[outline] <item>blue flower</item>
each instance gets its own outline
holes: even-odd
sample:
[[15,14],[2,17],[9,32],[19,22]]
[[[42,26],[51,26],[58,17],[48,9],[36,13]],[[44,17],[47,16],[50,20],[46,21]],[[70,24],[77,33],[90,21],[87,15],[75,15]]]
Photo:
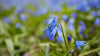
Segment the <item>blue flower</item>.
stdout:
[[87,2],[86,1],[82,1],[77,7],[76,10],[78,10],[82,12],[86,12],[90,10],[90,8]]
[[94,9],[96,9],[100,8],[100,0],[89,0],[88,2],[90,6]]
[[76,47],[80,52],[81,48],[80,46],[83,46],[84,48],[85,44],[83,44],[87,42],[85,41],[76,41],[75,44]]
[[83,29],[82,31],[81,29],[79,33],[81,34],[79,35],[81,35],[85,34],[84,33]]
[[53,39],[55,36],[57,31],[57,27],[55,27],[52,31],[51,34]]
[[96,12],[95,11],[91,11],[90,15],[92,16],[96,16]]
[[[47,20],[46,24],[48,25],[48,27],[46,27],[43,31],[45,31],[45,35],[48,36],[49,40],[52,41],[54,38],[56,34],[59,36],[57,37],[57,42],[59,42],[62,43],[64,40],[63,39],[62,36],[64,36],[62,35],[62,30],[61,30],[61,27],[60,24],[59,25],[57,25],[57,22],[58,20],[57,20],[57,17],[52,17],[51,18]],[[58,34],[57,33],[58,33]]]
[[79,25],[85,25],[83,21],[78,22],[81,24]]
[[18,14],[22,13],[23,9],[24,8],[18,7],[17,8],[15,12],[17,14]]
[[87,40],[88,36],[87,34],[86,34],[84,34],[84,38],[86,38]]
[[58,21],[58,17],[56,16],[55,16],[51,17],[51,18],[47,20],[47,25],[51,25],[49,26],[53,28],[54,27],[55,27]]
[[59,28],[57,32],[58,32],[58,35],[57,42],[61,42],[60,43],[64,42],[63,36],[62,33],[62,29],[61,31],[60,26],[58,26]]
[[73,53],[74,50],[72,49],[73,50],[69,51],[69,54]]
[[100,10],[98,11],[97,12],[97,16],[100,16]]
[[20,18],[22,21],[26,21],[27,20],[27,16],[25,14],[21,14],[20,17]]
[[48,37],[51,42],[54,38],[56,34],[57,30],[58,27],[56,26],[57,22],[57,18],[54,16],[55,17],[51,17],[51,18],[47,20],[46,24],[49,26],[42,31],[45,31],[45,35],[48,36]]
[[51,42],[53,39],[51,34],[51,30],[50,27],[48,27],[44,29],[46,37],[47,35],[49,39]]
[[47,12],[47,8],[45,8],[41,6],[40,5],[38,9],[37,7],[37,9],[34,13],[35,16],[39,16],[43,14],[46,14]]
[[80,27],[79,25],[80,32],[83,32],[86,28],[86,27],[83,21],[80,21]]
[[3,22],[7,23],[11,23],[11,21],[6,17],[4,17],[3,20]]
[[96,18],[94,22],[94,23],[96,26],[100,25],[100,19],[98,18]]
[[77,17],[77,13],[72,13],[71,16],[72,18],[76,18]]
[[62,15],[62,19],[65,21],[69,20],[68,19],[68,16],[66,15]]
[[57,23],[58,16],[52,16],[51,14],[50,19],[47,20],[47,25],[52,24],[52,22],[56,22]]
[[75,19],[74,18],[70,18],[68,22],[70,24],[74,24]]
[[25,52],[23,56],[27,56],[27,52],[26,54]]
[[20,28],[21,27],[21,23],[17,23],[16,26],[16,28]]
[[67,37],[68,42],[69,41],[71,41],[71,36],[69,34]]
[[68,24],[68,30],[72,30],[70,31],[74,30],[74,25],[72,24]]

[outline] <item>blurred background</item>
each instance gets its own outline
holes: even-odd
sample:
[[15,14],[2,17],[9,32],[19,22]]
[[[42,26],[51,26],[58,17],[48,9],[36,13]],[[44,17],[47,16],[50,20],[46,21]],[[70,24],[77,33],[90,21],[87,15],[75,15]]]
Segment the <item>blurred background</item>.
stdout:
[[[86,55],[87,56],[100,56],[100,0],[0,0],[0,56],[62,56],[63,52],[62,52],[63,50],[59,47],[59,43],[58,45],[55,40],[50,42],[46,36],[45,35],[43,31],[43,29],[45,29],[47,25],[46,25],[44,20],[50,18],[50,16],[54,15],[58,17],[63,27],[66,38],[68,34],[71,34],[76,38],[80,40],[83,40],[87,42],[85,47],[83,48],[82,49],[79,54],[85,54],[80,56],[82,56]],[[63,46],[64,44],[65,43],[60,44]],[[71,42],[73,43],[73,38]],[[72,56],[71,54],[70,56]]]

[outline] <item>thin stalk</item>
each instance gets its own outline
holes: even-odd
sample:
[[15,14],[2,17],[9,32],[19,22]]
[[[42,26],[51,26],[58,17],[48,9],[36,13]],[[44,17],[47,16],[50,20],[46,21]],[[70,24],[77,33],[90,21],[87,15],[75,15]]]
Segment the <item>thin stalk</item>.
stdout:
[[94,52],[96,52],[100,50],[100,46],[99,48],[94,49],[81,54],[78,56],[84,56]]
[[66,41],[66,40],[63,29],[61,24],[60,23],[61,26],[63,37],[65,44],[66,48],[66,50],[68,45]]
[[77,39],[71,35],[74,40],[76,41]]

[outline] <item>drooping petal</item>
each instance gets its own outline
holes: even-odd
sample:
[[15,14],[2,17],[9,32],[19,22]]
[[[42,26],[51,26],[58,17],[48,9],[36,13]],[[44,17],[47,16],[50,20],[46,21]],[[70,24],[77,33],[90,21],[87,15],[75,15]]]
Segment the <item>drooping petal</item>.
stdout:
[[51,31],[49,27],[48,28],[45,33],[46,37],[47,35],[49,39],[51,42],[53,39],[51,35]]
[[56,27],[52,30],[51,34],[54,39],[54,35],[55,36],[57,31],[57,27]]
[[87,42],[85,41],[76,41],[75,44],[78,50],[81,50],[81,47],[79,46],[83,46],[84,48],[85,44],[83,44]]
[[77,47],[80,52],[81,48],[79,45],[78,45],[75,46]]
[[58,31],[58,35],[57,42],[61,41],[60,42],[60,43],[64,42],[62,32],[60,28]]
[[68,42],[69,41],[71,41],[71,36],[69,34],[67,37]]

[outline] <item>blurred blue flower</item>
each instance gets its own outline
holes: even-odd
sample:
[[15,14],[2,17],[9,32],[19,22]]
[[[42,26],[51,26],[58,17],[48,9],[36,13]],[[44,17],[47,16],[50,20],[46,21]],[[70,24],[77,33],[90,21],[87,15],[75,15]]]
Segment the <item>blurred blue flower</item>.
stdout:
[[97,16],[100,16],[100,10],[98,11],[97,12]]
[[60,5],[57,5],[52,8],[49,9],[51,9],[50,12],[61,12],[62,8]]
[[86,12],[90,10],[90,8],[87,1],[82,1],[78,6],[77,4],[76,10],[78,10],[82,12]]
[[22,21],[26,21],[27,20],[27,16],[25,14],[21,14],[20,17],[20,18]]
[[94,22],[94,24],[97,25],[95,26],[100,25],[100,19],[98,18],[96,18]]
[[84,34],[84,29],[85,31],[86,27],[83,21],[78,22],[80,23],[79,27],[80,33],[79,31],[80,35],[82,35]]
[[68,16],[66,15],[62,15],[62,19],[65,21],[69,20],[68,19]]
[[27,56],[27,53],[26,53],[22,56]]
[[74,24],[74,20],[76,20],[74,18],[70,18],[68,22],[68,24]]
[[72,13],[71,16],[72,18],[76,18],[77,17],[77,13]]
[[11,23],[11,21],[6,17],[4,17],[3,20],[3,22],[7,23]]
[[90,6],[94,9],[100,8],[100,0],[89,0],[88,2],[89,6]]
[[14,27],[19,28],[21,27],[21,23],[16,23],[16,26]]
[[92,16],[96,16],[96,11],[91,11],[90,15]]
[[17,7],[16,11],[14,12],[17,14],[19,14],[23,12],[23,8],[21,7]]
[[69,34],[67,37],[68,42],[69,41],[71,41],[71,36]]
[[72,6],[76,5],[80,3],[80,0],[67,0],[66,3],[67,1],[67,6]]
[[84,38],[86,38],[87,40],[88,36],[87,34],[86,34],[84,34]]
[[31,10],[30,9],[26,9],[23,11],[29,14],[31,14]]
[[69,51],[69,54],[73,53],[74,50],[72,49],[73,50]]
[[83,31],[84,29],[85,31],[86,27],[83,21],[80,21],[80,24],[79,29]]
[[72,30],[70,31],[74,30],[74,25],[72,24],[68,24],[68,30]]
[[39,16],[43,14],[46,14],[48,12],[47,9],[47,8],[39,6],[41,7],[37,8],[37,9],[34,13],[35,16]]
[[79,34],[80,32],[80,35],[82,35],[84,34],[84,30],[80,30]]
[[87,42],[85,41],[76,41],[75,44],[76,47],[80,52],[81,48],[80,46],[83,46],[84,48],[85,44],[83,44]]

